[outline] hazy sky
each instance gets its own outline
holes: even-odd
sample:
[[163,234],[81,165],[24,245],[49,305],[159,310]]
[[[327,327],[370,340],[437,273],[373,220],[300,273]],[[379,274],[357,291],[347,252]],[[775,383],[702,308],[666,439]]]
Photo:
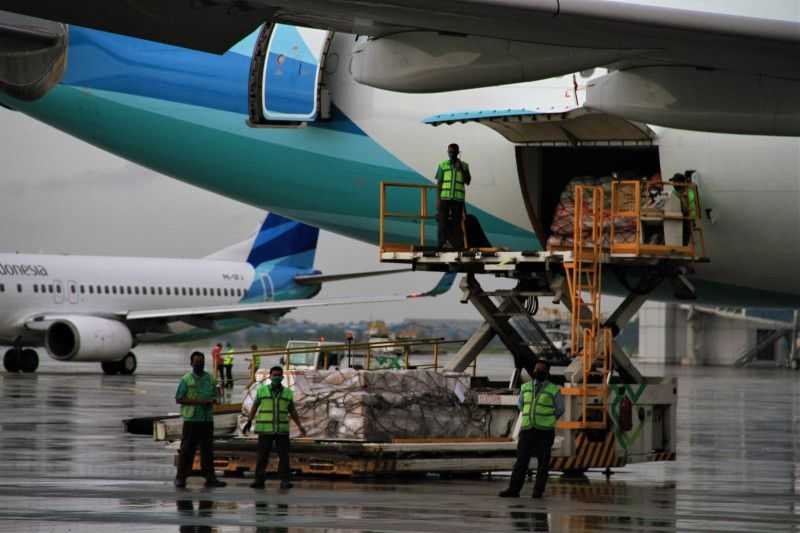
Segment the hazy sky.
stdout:
[[[0,109],[0,149],[3,171],[0,183],[0,251],[15,252],[180,257],[200,257],[252,236],[266,213],[260,210],[163,176],[107,153],[20,114]],[[293,318],[326,321],[350,319],[382,319],[394,321],[409,317],[442,318],[480,318],[471,306],[460,304],[457,288],[437,299],[389,304],[299,311],[292,314]],[[397,267],[380,265],[376,247],[326,232],[321,232],[316,267],[326,273],[334,273]],[[380,295],[418,291],[432,287],[439,274],[413,273],[396,276],[327,284],[317,299],[351,295]]]

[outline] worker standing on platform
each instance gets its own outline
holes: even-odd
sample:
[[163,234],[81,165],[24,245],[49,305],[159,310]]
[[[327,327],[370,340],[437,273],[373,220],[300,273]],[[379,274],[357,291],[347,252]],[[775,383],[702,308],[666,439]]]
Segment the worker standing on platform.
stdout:
[[509,487],[500,493],[499,497],[518,497],[523,486],[529,467],[531,456],[537,457],[537,469],[535,485],[532,495],[533,498],[542,498],[548,478],[552,447],[554,442],[556,421],[564,414],[564,403],[559,387],[549,381],[549,364],[543,360],[538,360],[535,366],[533,380],[522,385],[518,405],[522,415],[521,429],[518,437],[517,458],[512,471]]
[[270,369],[270,383],[261,385],[258,389],[246,423],[242,431],[247,434],[254,418],[256,422],[255,430],[258,435],[258,455],[254,481],[250,486],[257,489],[264,488],[266,470],[273,443],[276,447],[279,457],[279,473],[282,489],[291,489],[289,463],[290,439],[289,417],[293,420],[303,436],[307,434],[299,419],[293,400],[293,394],[292,390],[282,385],[283,375],[283,370],[279,365]]
[[213,435],[214,431],[213,414],[213,406],[216,400],[215,378],[204,370],[204,353],[196,351],[192,353],[190,359],[192,370],[181,378],[176,394],[176,402],[181,405],[181,413],[183,424],[179,462],[174,484],[178,488],[185,488],[186,479],[192,472],[196,449],[200,447],[202,475],[206,478],[206,487],[223,487],[227,484],[216,478],[213,460]]
[[466,192],[466,186],[471,183],[471,176],[468,164],[459,159],[460,150],[458,145],[454,143],[448,146],[448,159],[439,164],[436,175],[437,189],[437,209],[438,245],[440,249],[461,249],[465,246],[463,230],[464,209]]
[[223,359],[223,364],[225,375],[223,378],[223,385],[228,388],[233,388],[233,379],[232,372],[234,360],[233,354],[235,351],[231,343],[227,341],[225,348]]
[[216,343],[212,349],[211,353],[212,357],[213,367],[212,375],[215,376],[219,373],[219,381],[224,383],[224,371],[222,355],[222,351],[223,347],[221,343]]

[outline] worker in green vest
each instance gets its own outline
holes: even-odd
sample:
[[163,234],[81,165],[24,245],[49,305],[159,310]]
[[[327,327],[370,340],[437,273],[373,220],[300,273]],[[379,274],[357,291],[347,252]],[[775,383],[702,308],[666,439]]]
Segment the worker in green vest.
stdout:
[[253,375],[257,372],[260,367],[261,363],[261,354],[257,353],[258,349],[257,345],[253,344],[251,347],[251,353],[252,351],[251,358],[252,356],[251,363],[251,372]]
[[499,497],[519,497],[528,471],[531,457],[537,457],[537,469],[535,486],[532,494],[532,498],[541,498],[544,492],[548,476],[552,447],[555,437],[556,420],[564,414],[564,404],[559,387],[549,381],[549,363],[543,360],[538,360],[534,369],[533,380],[522,385],[518,404],[522,417],[517,449],[517,458],[512,471],[509,487],[500,493]]
[[233,381],[232,372],[234,359],[233,355],[235,351],[231,343],[227,341],[225,348],[223,356],[223,367],[225,371],[225,376],[223,381],[223,385],[228,388],[233,388]]
[[264,488],[266,469],[273,444],[277,449],[279,460],[279,476],[281,480],[281,489],[291,489],[289,465],[290,435],[289,418],[293,420],[303,436],[307,434],[299,419],[293,400],[293,393],[290,388],[282,386],[283,376],[283,369],[279,366],[270,368],[270,383],[259,386],[247,421],[243,429],[244,434],[250,430],[254,418],[256,422],[255,430],[258,435],[258,441],[257,464],[255,474],[255,481],[251,484],[251,488],[260,489]]
[[176,392],[176,402],[181,405],[181,415],[183,419],[183,425],[179,461],[175,482],[176,488],[185,488],[186,479],[192,471],[196,449],[200,447],[202,473],[206,480],[206,487],[224,487],[226,484],[216,478],[213,461],[213,406],[216,400],[215,378],[204,370],[204,354],[196,351],[191,354],[192,371],[183,375]]
[[438,243],[440,249],[463,249],[465,245],[462,229],[466,191],[466,186],[471,183],[471,176],[468,164],[459,159],[460,150],[458,145],[454,143],[448,146],[448,159],[438,165],[436,174],[437,192],[437,209]]

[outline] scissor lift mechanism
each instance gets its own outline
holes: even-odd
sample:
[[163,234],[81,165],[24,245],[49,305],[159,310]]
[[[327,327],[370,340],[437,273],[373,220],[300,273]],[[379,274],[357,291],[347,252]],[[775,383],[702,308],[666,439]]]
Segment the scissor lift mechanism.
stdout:
[[[663,279],[651,284],[646,290],[631,292],[605,321],[601,320],[602,267],[621,265],[650,268],[670,273],[691,287],[683,275],[693,262],[707,262],[702,232],[693,217],[700,212],[700,205],[689,206],[693,216],[679,213],[661,214],[661,221],[689,220],[691,225],[688,242],[665,244],[642,243],[642,223],[651,223],[656,216],[652,211],[644,213],[640,201],[643,185],[636,180],[613,183],[610,212],[606,207],[603,188],[595,186],[577,186],[573,244],[571,249],[539,251],[507,251],[493,248],[441,251],[425,244],[425,223],[434,218],[428,211],[427,195],[431,186],[419,185],[420,212],[413,213],[388,210],[387,192],[394,187],[409,189],[409,184],[383,183],[381,189],[381,262],[410,264],[417,270],[465,273],[460,285],[463,295],[462,301],[472,303],[485,320],[447,365],[447,370],[464,371],[495,336],[499,337],[514,358],[516,370],[510,381],[510,389],[518,386],[520,369],[531,372],[536,360],[542,356],[555,363],[568,364],[580,359],[580,371],[572,386],[562,387],[562,394],[580,397],[580,412],[572,421],[560,422],[563,429],[597,429],[606,427],[608,388],[614,370],[622,383],[645,383],[644,379],[614,338],[634,316]],[[566,306],[571,313],[572,354],[559,353],[524,306],[524,300],[532,297],[550,297]],[[616,243],[612,228],[610,240],[605,237],[603,220],[610,216],[613,221],[635,219],[636,242]],[[394,242],[389,236],[401,233],[387,229],[390,218],[405,224],[415,222],[419,242],[412,244]],[[519,280],[513,290],[484,292],[476,277],[478,273]],[[515,319],[525,320],[533,327],[535,342],[523,338],[511,322]],[[676,189],[693,185],[668,184]]]

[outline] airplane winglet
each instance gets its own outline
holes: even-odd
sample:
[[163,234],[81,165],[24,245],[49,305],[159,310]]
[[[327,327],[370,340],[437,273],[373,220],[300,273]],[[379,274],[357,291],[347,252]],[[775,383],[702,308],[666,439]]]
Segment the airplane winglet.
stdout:
[[456,273],[445,273],[435,286],[429,291],[422,293],[413,293],[408,295],[409,298],[436,297],[446,293],[452,288],[454,281],[456,277]]

